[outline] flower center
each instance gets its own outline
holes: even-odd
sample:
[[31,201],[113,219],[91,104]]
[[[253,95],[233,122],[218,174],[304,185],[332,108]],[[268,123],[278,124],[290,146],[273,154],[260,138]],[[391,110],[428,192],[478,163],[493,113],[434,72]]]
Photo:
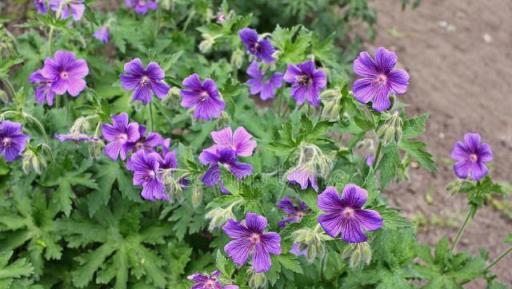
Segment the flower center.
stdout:
[[349,218],[353,217],[355,213],[354,209],[350,208],[351,207],[347,207],[343,209],[342,213],[343,217],[348,218]]
[[123,134],[119,134],[117,137],[118,140],[122,142],[126,142],[128,138],[128,135],[125,133],[121,133]]
[[310,83],[310,78],[306,75],[302,75],[297,77],[297,82],[301,85],[306,85]]
[[298,211],[296,214],[297,217],[299,222],[301,221],[305,214],[303,211]]
[[478,158],[477,154],[476,154],[472,153],[474,154],[470,154],[469,158],[471,162],[475,163],[476,161],[477,163]]
[[10,147],[11,143],[12,143],[12,139],[8,137],[4,137],[6,138],[3,138],[2,143],[4,147]]
[[213,279],[209,279],[206,283],[205,281],[204,288],[213,289],[215,288],[216,284],[216,280],[212,278]]
[[384,74],[379,74],[376,79],[376,82],[381,85],[382,85],[386,84],[387,80],[387,76]]
[[137,151],[143,148],[144,144],[143,142],[137,142],[135,145],[135,151]]
[[144,85],[142,86],[149,84],[150,82],[150,80],[148,76],[144,75],[141,79],[141,85]]
[[260,234],[256,233],[252,233],[250,237],[249,236],[249,240],[252,244],[256,244],[260,242],[261,240]]
[[203,102],[207,100],[209,95],[208,94],[206,91],[202,91],[199,95],[199,99],[202,103]]
[[69,73],[65,71],[64,71],[60,73],[60,78],[63,79],[68,79],[69,77]]
[[138,3],[139,6],[145,6],[146,5],[146,1],[144,0],[139,0]]
[[145,178],[146,181],[150,181],[154,179],[155,179],[156,174],[155,171],[151,170],[149,170],[148,169],[147,174]]

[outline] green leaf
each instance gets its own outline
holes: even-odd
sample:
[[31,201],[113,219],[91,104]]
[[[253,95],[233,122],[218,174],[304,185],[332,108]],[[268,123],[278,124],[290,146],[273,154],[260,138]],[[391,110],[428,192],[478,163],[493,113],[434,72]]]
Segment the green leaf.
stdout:
[[426,125],[426,120],[427,122],[429,116],[428,113],[423,113],[425,114],[408,119],[404,121],[403,132],[402,138],[409,139],[418,137],[424,134],[425,133]]
[[397,170],[400,164],[400,157],[397,146],[394,144],[390,144],[382,150],[383,154],[382,158],[379,164],[378,169],[380,173],[380,183],[382,188],[386,187],[389,183],[389,182],[395,178]]
[[435,163],[431,154],[426,151],[426,144],[420,141],[416,141],[400,140],[399,147],[409,154],[417,161],[418,161],[421,166],[427,170],[433,172],[437,170],[437,167]]
[[273,258],[276,259],[282,266],[282,267],[291,271],[299,274],[303,274],[303,271],[301,266],[299,262],[296,257],[294,257],[291,255],[280,255]]

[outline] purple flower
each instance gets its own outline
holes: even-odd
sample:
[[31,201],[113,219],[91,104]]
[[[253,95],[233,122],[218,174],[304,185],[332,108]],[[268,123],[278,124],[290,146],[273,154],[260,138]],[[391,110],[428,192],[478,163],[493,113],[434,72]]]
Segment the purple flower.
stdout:
[[241,40],[249,53],[253,55],[267,63],[273,62],[276,59],[272,56],[275,50],[270,41],[266,39],[260,39],[258,34],[256,30],[248,28],[244,28],[239,31],[239,35]]
[[295,169],[294,169],[288,173],[287,179],[290,183],[294,183],[300,185],[301,189],[305,190],[309,187],[313,188],[316,191],[318,191],[317,179],[313,172],[309,169],[305,167],[301,168],[300,167]]
[[52,89],[52,83],[51,79],[47,79],[42,75],[41,70],[37,70],[31,74],[30,79],[29,77],[30,82],[36,85],[35,92],[35,99],[37,103],[41,104],[48,103],[49,107],[53,105],[55,96],[55,92]]
[[47,6],[46,5],[46,0],[33,0],[34,7],[35,7],[37,12],[40,14],[46,14],[48,10]]
[[260,215],[253,213],[247,213],[244,221],[238,222],[231,219],[224,225],[223,230],[232,240],[224,248],[225,251],[235,264],[240,266],[246,263],[249,256],[252,256],[252,269],[257,273],[266,272],[270,270],[271,266],[271,258],[270,254],[277,255],[281,255],[281,250],[280,243],[281,239],[278,233],[272,232],[264,232],[267,226],[267,219]]
[[155,132],[151,132],[145,137],[146,130],[145,126],[139,124],[138,128],[139,132],[140,138],[135,141],[136,142],[131,142],[131,141],[127,143],[127,147],[135,152],[142,150],[148,153],[154,152],[156,147],[163,145],[164,141],[161,135]]
[[166,139],[162,141],[162,154],[163,156],[161,161],[160,166],[163,169],[172,169],[177,168],[177,162],[176,151],[170,151],[170,139]]
[[230,127],[228,127],[221,130],[211,132],[211,136],[215,144],[206,150],[225,149],[230,149],[234,151],[237,156],[242,156],[247,157],[252,155],[254,150],[256,147],[256,141],[252,139],[252,135],[243,127],[237,128],[234,133]]
[[85,134],[79,133],[70,133],[68,134],[56,134],[55,137],[58,141],[63,142],[73,142],[77,143],[84,142],[92,142],[100,140],[96,137],[93,137]]
[[282,87],[283,74],[279,72],[274,73],[268,78],[266,78],[263,72],[259,68],[259,63],[255,61],[250,64],[247,70],[247,74],[252,78],[246,82],[249,86],[251,95],[255,95],[259,94],[261,100],[273,99],[278,88]]
[[207,186],[213,186],[221,183],[221,170],[220,165],[222,165],[232,173],[237,179],[241,179],[251,174],[252,172],[252,165],[245,163],[239,162],[236,157],[236,152],[231,149],[223,149],[216,148],[212,149],[206,149],[202,151],[199,157],[200,162],[205,165],[209,165],[208,169],[202,178],[203,183]]
[[399,69],[394,69],[397,61],[397,57],[395,53],[381,47],[376,50],[375,60],[372,58],[368,52],[361,52],[354,62],[353,67],[354,72],[362,78],[356,80],[353,85],[353,92],[355,99],[361,103],[366,104],[371,101],[373,109],[379,112],[387,110],[391,107],[390,94],[402,94],[406,92],[408,86],[409,76],[405,70]]
[[477,181],[481,179],[488,174],[488,169],[485,163],[491,161],[493,157],[491,147],[486,143],[482,143],[480,135],[477,133],[468,133],[464,135],[464,141],[458,141],[455,145],[450,157],[456,162],[453,167],[455,173],[458,178],[463,179],[470,178]]
[[138,57],[124,65],[124,71],[120,77],[123,88],[127,90],[134,90],[132,97],[132,101],[140,101],[145,105],[149,103],[154,93],[160,99],[164,98],[167,95],[170,88],[164,80],[165,74],[158,64],[151,61],[145,69],[140,59]]
[[297,243],[293,243],[291,248],[289,252],[292,254],[296,256],[307,256],[307,249],[303,249],[301,248],[301,244]]
[[314,61],[309,60],[296,65],[289,64],[286,72],[284,76],[284,80],[292,85],[291,92],[292,97],[296,100],[297,104],[302,105],[305,101],[309,102],[312,106],[316,107],[320,105],[320,92],[326,87],[327,79],[325,72],[321,69],[316,69]]
[[374,155],[368,155],[366,159],[366,163],[368,167],[372,167],[375,160],[375,159]]
[[195,108],[194,117],[197,119],[201,119],[208,120],[218,118],[223,110],[224,110],[225,104],[220,95],[215,82],[211,79],[206,79],[202,83],[198,74],[195,73],[184,79],[183,84],[184,88],[181,91],[182,100],[181,105],[186,108]]
[[236,285],[229,285],[223,286],[219,279],[220,275],[221,275],[220,271],[216,270],[210,274],[206,274],[196,273],[189,276],[186,278],[194,282],[194,285],[190,289],[236,289],[240,288]]
[[94,36],[95,38],[103,43],[108,43],[110,39],[110,35],[109,28],[105,26],[101,26],[94,34]]
[[124,112],[112,117],[112,124],[102,124],[102,130],[103,138],[109,142],[104,149],[105,154],[113,160],[117,160],[118,156],[123,160],[125,160],[131,148],[132,144],[137,142],[141,137],[139,129],[139,124],[135,122],[128,123],[128,114]]
[[153,152],[151,153],[147,153],[142,149],[131,156],[127,163],[127,168],[133,172],[133,185],[142,186],[143,188],[141,195],[144,199],[152,201],[157,200],[169,200],[169,196],[165,192],[165,187],[162,181],[162,178],[160,170],[161,156],[157,153]]
[[343,190],[342,196],[340,197],[335,187],[327,187],[318,197],[318,207],[327,214],[319,215],[318,221],[327,234],[334,238],[338,237],[349,243],[359,243],[364,242],[368,239],[364,231],[374,231],[380,229],[383,224],[383,220],[378,212],[373,210],[362,209],[362,206],[366,203],[368,195],[367,191],[354,184],[347,184]]
[[0,122],[0,153],[7,162],[11,162],[17,159],[24,150],[30,137],[22,133],[22,124],[5,120]]
[[130,8],[134,9],[135,12],[142,15],[147,13],[149,9],[150,10],[156,10],[157,8],[157,2],[154,0],[125,0],[125,5]]
[[292,223],[299,223],[302,219],[308,212],[309,208],[303,201],[299,201],[296,206],[289,197],[285,196],[284,198],[279,201],[277,207],[288,215],[278,223],[279,227],[284,228],[287,224]]
[[49,0],[49,5],[51,9],[57,13],[60,13],[60,19],[68,19],[71,15],[76,22],[81,19],[84,13],[85,9],[84,0]]
[[[46,58],[43,68],[39,72],[43,79],[51,81],[51,91],[57,95],[62,95],[67,92],[74,97],[78,96],[86,87],[86,81],[83,79],[88,75],[89,71],[86,61],[82,59],[76,59],[74,53],[67,51],[57,51],[54,56],[54,58]],[[53,100],[53,96],[49,97],[47,93],[46,99],[50,105],[50,99]],[[39,82],[44,84],[44,81]]]

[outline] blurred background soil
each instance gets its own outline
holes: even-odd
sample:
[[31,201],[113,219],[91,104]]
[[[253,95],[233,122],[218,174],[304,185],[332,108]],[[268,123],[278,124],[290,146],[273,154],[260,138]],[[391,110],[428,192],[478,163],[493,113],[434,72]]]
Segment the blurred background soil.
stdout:
[[[404,214],[419,223],[419,238],[423,241],[433,244],[445,235],[453,239],[458,227],[462,224],[468,208],[463,196],[453,196],[447,193],[445,187],[453,178],[449,156],[455,142],[463,137],[464,133],[471,131],[480,132],[484,141],[492,146],[494,157],[492,175],[499,181],[512,181],[512,0],[423,0],[418,8],[401,10],[400,1],[372,0],[371,4],[377,11],[377,39],[366,48],[382,46],[395,50],[398,54],[400,64],[407,69],[411,77],[409,91],[401,100],[410,105],[408,110],[410,114],[430,113],[426,136],[424,137],[439,166],[438,173],[430,174],[419,169],[410,171],[411,180],[390,188],[387,193],[392,203],[401,208]],[[470,225],[462,239],[460,247],[477,254],[480,247],[489,248],[491,260],[509,247],[501,242],[512,230],[512,198],[494,200],[492,205],[479,211],[474,222]],[[510,255],[493,270],[502,282],[512,285],[512,257]],[[471,284],[471,288],[483,288],[481,284]]]

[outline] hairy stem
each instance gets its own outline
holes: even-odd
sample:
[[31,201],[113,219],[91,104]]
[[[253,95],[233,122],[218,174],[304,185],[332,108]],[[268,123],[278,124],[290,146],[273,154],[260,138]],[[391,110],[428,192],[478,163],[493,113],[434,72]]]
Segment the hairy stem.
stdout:
[[457,246],[467,226],[468,226],[471,219],[475,212],[475,208],[471,207],[468,212],[463,224],[462,225],[459,229],[455,238],[454,242],[452,246],[452,252],[455,252]]
[[486,270],[488,270],[495,266],[496,265],[509,254],[512,252],[512,247],[511,247],[503,253],[494,260],[491,264],[486,267]]
[[152,100],[149,104],[149,116],[150,126],[150,130],[153,131],[153,110],[152,105],[153,107]]

